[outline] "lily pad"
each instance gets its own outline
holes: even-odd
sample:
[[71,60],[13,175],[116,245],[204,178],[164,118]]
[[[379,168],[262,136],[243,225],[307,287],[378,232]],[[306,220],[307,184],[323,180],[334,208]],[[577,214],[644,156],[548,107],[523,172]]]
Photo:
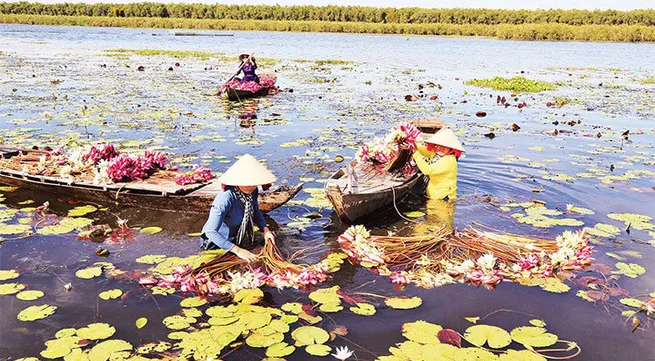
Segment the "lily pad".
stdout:
[[29,290],[27,291],[23,291],[17,294],[16,293],[16,298],[20,300],[27,301],[32,301],[44,296],[44,292],[37,290]]
[[409,323],[405,323],[402,327],[403,336],[409,340],[422,344],[439,344],[440,342],[438,339],[437,335],[440,330],[442,330],[441,326],[426,322],[426,321],[419,320],[414,322]]
[[543,320],[537,319],[533,319],[529,321],[530,324],[537,327],[545,327],[546,325],[546,324]]
[[71,353],[71,348],[63,344],[55,344],[50,346],[49,346],[44,350],[40,352],[41,356],[48,359],[55,359],[64,357]]
[[284,333],[276,333],[269,335],[265,335],[258,332],[251,333],[246,339],[246,344],[251,347],[258,348],[266,348],[272,345],[282,342],[284,338]]
[[411,218],[418,218],[426,216],[424,212],[416,211],[410,211],[412,212],[408,212],[404,213],[404,216]]
[[106,340],[94,346],[89,352],[89,361],[106,361],[112,359],[114,359],[116,355],[121,353],[125,351],[131,351],[133,347],[131,344],[123,340]]
[[112,300],[118,298],[123,294],[122,290],[118,289],[114,289],[102,292],[101,292],[98,297],[104,300]]
[[502,353],[504,354],[499,355],[499,361],[546,361],[546,359],[540,355],[536,353],[529,350],[508,350],[507,353]]
[[192,297],[184,299],[180,302],[180,306],[185,308],[196,307],[204,305],[207,303],[207,300],[203,298],[199,297]]
[[464,338],[473,345],[481,347],[486,343],[491,348],[498,349],[506,347],[511,343],[512,339],[509,333],[503,329],[496,326],[486,325],[475,325],[468,328],[465,333]]
[[341,297],[337,293],[341,287],[335,285],[334,287],[321,289],[314,291],[309,294],[309,297],[312,301],[323,304],[339,304],[341,301]]
[[622,274],[626,276],[631,278],[635,278],[645,273],[646,273],[646,269],[639,264],[633,263],[627,264],[623,262],[619,262],[615,264],[618,271],[613,271],[613,273]]
[[514,328],[510,333],[513,340],[527,347],[546,347],[551,346],[558,341],[558,337],[552,333],[548,333],[546,329],[542,327],[528,326]]
[[557,278],[551,277],[548,278],[546,278],[544,283],[540,284],[540,287],[544,290],[549,292],[558,293],[564,293],[569,291],[571,287],[567,285]]
[[296,341],[296,346],[305,346],[315,344],[323,344],[329,340],[329,336],[328,332],[319,327],[311,326],[301,326],[293,331],[291,334],[292,338]]
[[453,361],[471,361],[473,360],[478,361],[493,361],[498,359],[497,356],[489,351],[478,348],[473,348],[469,347],[467,348],[461,348],[456,350],[454,354]]
[[623,304],[630,307],[641,308],[644,304],[644,302],[638,299],[632,298],[623,298],[619,301],[622,305]]
[[167,257],[166,255],[146,255],[141,257],[140,257],[135,260],[137,263],[148,264],[155,264],[163,262]]
[[85,206],[78,206],[70,210],[69,209],[68,216],[71,217],[76,217],[83,216],[90,213],[94,212],[98,210],[97,207],[91,205],[87,205]]
[[16,283],[7,283],[3,284],[0,284],[0,295],[9,295],[18,293],[26,287],[24,284]]
[[356,314],[366,316],[371,316],[375,314],[376,310],[374,306],[370,304],[364,303],[358,303],[357,302],[356,307],[350,307],[350,311]]
[[0,270],[0,281],[3,281],[18,278],[20,274],[15,270]]
[[331,348],[330,346],[324,345],[310,345],[305,347],[305,351],[309,354],[315,356],[327,356],[330,354]]
[[290,355],[295,351],[295,347],[285,342],[281,342],[272,345],[267,348],[266,352],[266,356],[270,358],[275,357],[284,357]]
[[321,312],[332,313],[338,312],[342,310],[343,310],[343,306],[340,305],[340,303],[323,303],[325,304],[320,304],[319,309]]
[[188,328],[192,323],[197,322],[195,318],[177,315],[167,317],[162,320],[163,324],[168,328],[174,330],[180,330]]
[[138,329],[142,329],[147,324],[148,320],[147,318],[143,317],[139,318],[135,321],[135,324]]
[[102,267],[101,267],[95,266],[97,267],[90,267],[76,271],[75,275],[79,278],[86,279],[92,279],[92,278],[100,276],[102,273]]
[[112,336],[117,330],[113,327],[106,323],[92,323],[83,328],[77,329],[77,336],[78,336],[84,339],[93,340],[99,340],[106,339]]
[[8,225],[0,223],[0,235],[9,235],[22,234],[32,230],[32,228],[30,225],[20,224],[16,224]]
[[146,227],[141,229],[139,233],[151,235],[156,234],[162,231],[163,229],[159,227],[154,226],[152,227]]
[[17,316],[18,320],[26,322],[33,321],[45,318],[55,313],[56,308],[58,307],[45,304],[43,305],[39,305],[31,306],[21,311]]
[[418,297],[407,298],[403,297],[394,297],[385,299],[385,304],[390,307],[394,309],[400,309],[404,310],[409,309],[413,309],[419,307],[422,303],[422,299]]
[[243,289],[237,292],[234,297],[234,302],[250,305],[258,303],[264,296],[263,291],[258,288],[254,289]]

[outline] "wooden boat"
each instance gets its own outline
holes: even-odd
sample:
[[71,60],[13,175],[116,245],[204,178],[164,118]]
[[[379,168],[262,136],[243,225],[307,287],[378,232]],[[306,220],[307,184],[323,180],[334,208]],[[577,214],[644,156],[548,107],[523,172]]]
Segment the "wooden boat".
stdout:
[[[96,185],[89,181],[80,180],[71,182],[59,177],[26,174],[17,170],[0,167],[0,184],[19,187],[37,192],[42,192],[57,197],[107,204],[169,211],[193,213],[207,213],[216,195],[220,189],[220,183],[215,179],[207,183],[195,184],[180,186],[173,181],[174,172],[168,171],[159,171],[149,178],[143,181],[123,182],[104,185]],[[259,208],[265,213],[283,205],[295,196],[302,189],[303,183],[293,186],[281,186],[271,190],[259,193]],[[0,148],[0,158],[8,159],[20,153],[16,151]]]
[[[378,172],[367,166],[360,165],[355,160],[346,168],[340,169],[329,178],[325,187],[327,197],[333,205],[340,218],[351,222],[379,211],[388,209],[404,199],[415,186],[427,184],[427,177],[420,173],[407,177],[397,172]],[[428,117],[409,121],[426,134],[433,134],[446,125],[439,117]],[[398,158],[392,162],[401,166],[410,159],[412,153],[402,152]]]
[[[263,96],[267,95],[273,91],[275,94],[277,87],[266,87],[262,86],[257,92],[251,92],[253,91],[234,89],[227,85],[223,89],[219,91],[218,95],[230,101],[238,101],[249,98]],[[273,74],[263,74],[259,76],[260,80],[266,78],[270,78],[276,81],[277,77]]]
[[326,194],[340,218],[351,222],[372,214],[377,211],[386,210],[404,199],[409,193],[425,176],[419,173],[406,177],[401,174],[375,174],[375,170],[364,174],[370,174],[363,179],[355,180],[354,178],[362,176],[362,172],[354,160],[350,167],[340,169],[330,177],[326,183]]

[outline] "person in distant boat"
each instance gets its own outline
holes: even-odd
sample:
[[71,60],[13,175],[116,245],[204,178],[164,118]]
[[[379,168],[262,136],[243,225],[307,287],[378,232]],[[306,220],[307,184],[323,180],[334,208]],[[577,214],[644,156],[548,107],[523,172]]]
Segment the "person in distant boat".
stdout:
[[243,82],[253,81],[259,84],[260,81],[258,76],[256,75],[255,71],[257,68],[257,66],[255,58],[248,54],[242,54],[238,57],[242,64],[241,71],[245,74],[241,80]]
[[436,133],[425,140],[425,144],[420,144],[413,157],[420,171],[429,177],[429,182],[426,190],[428,198],[432,199],[449,200],[454,200],[456,197],[457,183],[457,162],[460,156],[465,150],[453,132],[447,128],[443,128]]
[[240,258],[250,262],[256,261],[258,257],[246,249],[256,245],[254,230],[255,225],[263,232],[265,242],[275,242],[275,234],[268,228],[258,203],[258,187],[270,184],[276,181],[276,177],[252,156],[246,153],[217,180],[222,184],[223,190],[218,193],[211,207],[209,216],[203,227],[201,237],[201,248],[206,249],[220,248],[233,253]]

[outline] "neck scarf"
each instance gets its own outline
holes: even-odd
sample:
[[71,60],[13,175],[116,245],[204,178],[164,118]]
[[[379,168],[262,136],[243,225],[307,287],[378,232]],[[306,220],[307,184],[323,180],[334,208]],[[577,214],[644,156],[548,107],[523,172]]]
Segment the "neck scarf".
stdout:
[[244,241],[250,244],[254,244],[254,216],[253,218],[254,210],[252,203],[253,198],[251,194],[245,194],[237,187],[234,188],[238,199],[243,203],[244,209],[244,216],[237,234],[236,243],[237,245],[241,246]]

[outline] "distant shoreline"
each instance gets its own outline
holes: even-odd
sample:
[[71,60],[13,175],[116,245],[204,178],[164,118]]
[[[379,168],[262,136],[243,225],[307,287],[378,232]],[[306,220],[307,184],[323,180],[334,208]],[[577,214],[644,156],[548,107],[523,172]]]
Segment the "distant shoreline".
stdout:
[[309,21],[240,20],[215,20],[172,18],[136,17],[64,16],[0,14],[0,23],[12,24],[79,26],[102,27],[140,28],[200,30],[310,32],[411,35],[449,36],[454,37],[483,37],[507,40],[521,40],[609,42],[655,42],[655,27],[638,25],[583,25],[577,26],[553,23],[511,25],[511,24],[488,25],[476,24],[390,24],[343,22]]

